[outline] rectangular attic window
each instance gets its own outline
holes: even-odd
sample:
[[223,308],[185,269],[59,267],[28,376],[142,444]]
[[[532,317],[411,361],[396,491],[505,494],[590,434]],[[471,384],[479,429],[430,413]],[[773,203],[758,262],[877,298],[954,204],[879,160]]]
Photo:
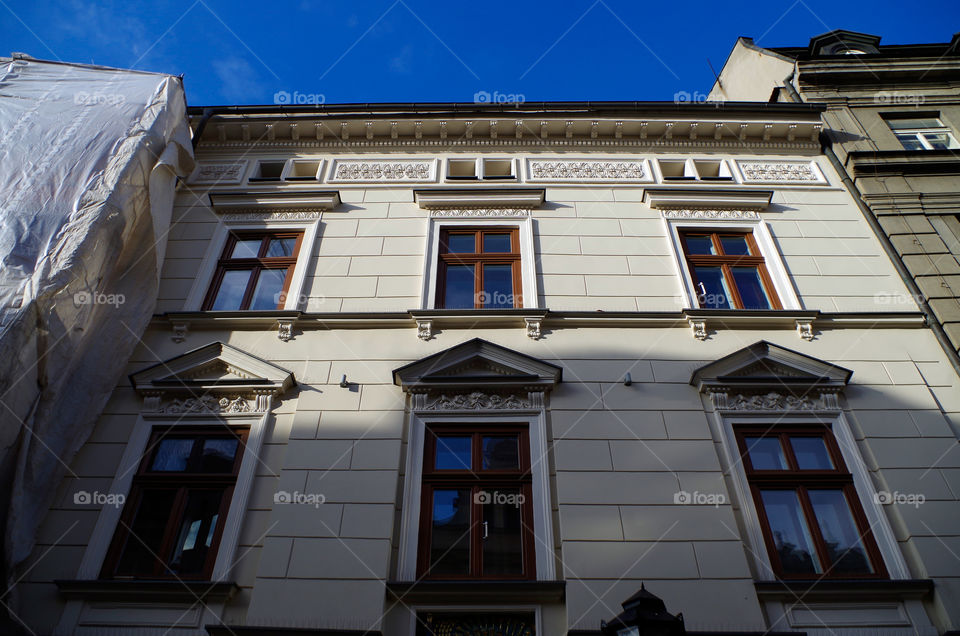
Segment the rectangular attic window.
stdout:
[[254,176],[250,177],[249,181],[280,181],[283,173],[285,161],[262,161],[258,163],[256,172]]
[[304,161],[294,160],[290,170],[285,179],[287,181],[298,181],[317,180],[321,161]]

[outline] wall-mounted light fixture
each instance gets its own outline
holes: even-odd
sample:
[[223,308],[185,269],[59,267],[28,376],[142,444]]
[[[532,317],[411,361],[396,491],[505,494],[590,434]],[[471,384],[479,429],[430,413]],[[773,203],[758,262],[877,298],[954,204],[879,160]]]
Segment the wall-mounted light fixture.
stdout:
[[342,388],[348,388],[349,384],[347,380],[347,375],[343,374],[340,381],[339,386]]
[[632,384],[632,379],[631,375],[628,371],[625,375],[623,382],[624,386],[631,386]]

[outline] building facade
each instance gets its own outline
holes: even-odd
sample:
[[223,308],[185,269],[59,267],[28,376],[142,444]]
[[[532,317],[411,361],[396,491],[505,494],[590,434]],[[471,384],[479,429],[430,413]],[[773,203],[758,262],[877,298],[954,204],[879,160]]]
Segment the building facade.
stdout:
[[825,103],[825,133],[830,145],[827,153],[845,174],[858,201],[867,209],[875,228],[899,263],[944,345],[955,353],[960,346],[960,211],[960,142],[960,32],[947,43],[907,45],[880,45],[880,36],[844,31],[834,31],[812,38],[807,47],[760,48],[747,38],[739,39],[710,95],[711,99],[799,101]]
[[822,108],[805,104],[556,103],[495,105],[454,104],[196,109],[192,113],[198,167],[178,191],[155,317],[88,441],[71,464],[19,587],[19,615],[35,634],[600,634],[601,623],[659,597],[690,633],[943,634],[960,626],[960,457],[954,425],[960,408],[957,373],[832,163],[821,154]]

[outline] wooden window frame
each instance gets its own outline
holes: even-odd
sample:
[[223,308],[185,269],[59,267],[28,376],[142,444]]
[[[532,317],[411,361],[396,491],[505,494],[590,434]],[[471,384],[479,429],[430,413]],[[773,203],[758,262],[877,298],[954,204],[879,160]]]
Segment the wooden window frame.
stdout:
[[[467,226],[442,228],[440,232],[437,260],[438,265],[436,299],[437,308],[445,308],[445,294],[448,265],[474,265],[474,309],[485,309],[481,301],[483,290],[483,265],[511,265],[514,308],[523,308],[522,277],[522,263],[519,230],[517,226]],[[484,235],[509,233],[511,242],[511,252],[486,253],[482,251]],[[454,235],[467,235],[474,234],[475,245],[473,253],[459,253],[449,252],[449,236]]]
[[[134,477],[129,494],[102,567],[100,579],[145,579],[210,580],[212,575],[234,489],[236,485],[249,431],[248,427],[225,427],[162,426],[155,426],[151,432],[146,452]],[[173,547],[173,541],[182,520],[188,493],[214,489],[223,489],[217,525],[201,572],[196,574],[171,573],[167,569],[167,558]],[[177,491],[173,507],[167,521],[154,564],[151,574],[118,575],[116,571],[130,536],[144,491],[149,489],[168,489]],[[166,437],[221,438],[232,435],[239,441],[231,473],[210,473],[149,471],[161,440]]]
[[[829,426],[824,424],[781,426],[738,425],[734,427],[734,434],[746,477],[757,512],[772,569],[777,577],[784,580],[837,579],[889,579],[883,559],[858,496],[852,475],[846,467],[836,440]],[[796,493],[819,560],[824,573],[784,573],[761,494],[761,490],[790,490]],[[826,488],[842,491],[855,524],[860,539],[874,572],[866,573],[832,572],[833,566],[807,491],[811,488],[816,489]],[[813,437],[822,439],[834,466],[832,470],[799,469],[789,437]],[[778,438],[787,465],[787,469],[757,470],[753,468],[746,441],[746,437]]]
[[[420,530],[418,543],[417,564],[418,578],[433,580],[536,580],[535,539],[533,525],[532,477],[530,461],[530,445],[528,424],[506,425],[502,424],[470,426],[439,424],[428,426],[425,431],[423,468],[421,483]],[[525,498],[521,505],[521,529],[522,573],[515,575],[482,575],[482,505],[474,496],[479,490],[519,489]],[[462,488],[471,490],[470,573],[463,575],[430,575],[430,550],[432,535],[433,492],[435,488]],[[519,470],[482,470],[482,437],[497,434],[517,434],[519,442]],[[472,438],[471,447],[472,467],[466,470],[434,469],[437,435],[448,435]]]
[[[286,268],[284,283],[280,293],[281,299],[274,309],[282,309],[286,295],[292,280],[304,234],[302,230],[234,230],[229,232],[225,246],[217,263],[213,278],[202,305],[202,311],[210,311],[220,289],[226,271],[252,269],[239,308],[234,311],[248,311],[261,270]],[[264,256],[270,239],[297,238],[290,256],[280,257],[270,257]],[[257,257],[241,258],[231,258],[230,255],[238,241],[256,239],[261,238],[261,244]]]
[[[776,291],[776,287],[767,269],[764,257],[753,233],[754,232],[692,227],[680,229],[678,233],[693,288],[694,296],[702,307],[697,290],[700,284],[696,271],[696,266],[707,266],[720,267],[731,296],[731,303],[734,309],[743,309],[743,304],[738,287],[731,271],[731,267],[756,267],[770,304],[769,310],[781,310],[782,306]],[[688,235],[709,235],[716,254],[711,255],[691,254],[687,244]],[[751,255],[725,255],[720,237],[742,237],[746,239]]]

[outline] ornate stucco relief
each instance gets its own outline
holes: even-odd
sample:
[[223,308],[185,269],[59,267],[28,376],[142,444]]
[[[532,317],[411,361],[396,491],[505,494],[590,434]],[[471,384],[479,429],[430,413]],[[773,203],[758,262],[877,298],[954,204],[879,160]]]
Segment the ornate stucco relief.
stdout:
[[774,162],[738,161],[738,165],[746,181],[759,182],[821,182],[820,178],[810,162]]

